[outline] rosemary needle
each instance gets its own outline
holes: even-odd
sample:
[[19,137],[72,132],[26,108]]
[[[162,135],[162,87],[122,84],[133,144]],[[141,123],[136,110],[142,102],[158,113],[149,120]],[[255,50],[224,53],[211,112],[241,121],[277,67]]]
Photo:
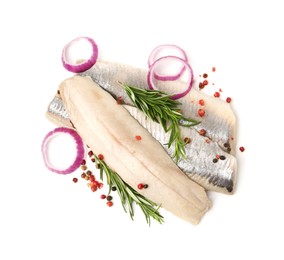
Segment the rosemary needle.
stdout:
[[145,216],[147,222],[150,226],[151,217],[160,223],[163,223],[164,219],[163,218],[158,211],[159,210],[159,206],[139,193],[126,183],[124,182],[122,178],[107,165],[104,161],[99,159],[96,155],[94,155],[97,163],[99,163],[100,167],[100,177],[103,181],[103,172],[106,175],[107,183],[109,186],[109,194],[112,187],[116,187],[119,196],[123,207],[125,212],[129,212],[131,219],[133,219],[134,215],[133,203],[135,202],[141,209]]
[[127,94],[132,101],[134,105],[146,115],[154,121],[161,124],[166,132],[170,131],[170,137],[168,143],[169,148],[173,143],[175,148],[173,158],[177,161],[182,157],[186,156],[185,143],[182,138],[180,129],[179,127],[180,125],[188,127],[196,125],[200,123],[200,122],[190,119],[183,117],[178,107],[180,104],[178,101],[174,100],[168,95],[160,91],[156,90],[147,90],[126,85],[123,86]]

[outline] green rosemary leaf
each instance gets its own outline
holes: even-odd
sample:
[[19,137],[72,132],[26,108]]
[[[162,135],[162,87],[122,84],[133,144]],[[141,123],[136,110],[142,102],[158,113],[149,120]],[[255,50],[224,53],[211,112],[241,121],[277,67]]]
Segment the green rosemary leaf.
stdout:
[[201,123],[195,120],[183,117],[178,107],[181,104],[177,100],[172,100],[170,96],[160,91],[156,90],[147,90],[126,85],[123,86],[127,94],[137,108],[143,112],[146,116],[150,118],[154,121],[161,124],[165,132],[170,131],[170,137],[168,143],[168,147],[170,147],[174,144],[175,149],[173,157],[177,161],[182,157],[186,156],[185,144],[182,139],[180,130],[179,125],[188,127],[196,125]]
[[[120,176],[111,169],[109,167],[104,161],[99,159],[96,155],[94,155],[96,160],[101,166],[100,171],[102,170],[106,176],[108,186],[110,191],[112,186],[115,186],[121,201],[121,203],[125,212],[129,212],[132,221],[134,217],[134,213],[133,204],[134,202],[140,207],[146,218],[147,223],[150,224],[151,217],[152,218],[160,223],[163,223],[163,216],[159,215],[158,209],[161,208],[157,204],[143,196],[126,183],[123,180]],[[100,175],[101,180],[104,178]]]

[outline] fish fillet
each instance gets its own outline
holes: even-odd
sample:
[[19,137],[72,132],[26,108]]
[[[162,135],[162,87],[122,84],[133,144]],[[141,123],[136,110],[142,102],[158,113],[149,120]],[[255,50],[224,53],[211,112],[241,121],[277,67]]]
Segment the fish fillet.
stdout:
[[[129,113],[123,106],[118,105],[111,95],[110,95],[91,80],[85,77],[76,76],[62,82],[59,88],[63,100],[64,106],[78,132],[83,139],[91,148],[96,154],[100,153],[104,155],[105,161],[110,167],[120,175],[122,179],[144,196],[159,204],[164,208],[179,217],[194,224],[198,224],[202,217],[210,207],[211,204],[203,188],[185,176],[183,172],[177,167],[161,146]],[[140,190],[136,187],[138,183],[148,183],[149,189]],[[135,138],[136,135],[140,135],[143,139],[138,142]]]
[[[211,141],[205,136],[201,136],[193,127],[180,127],[182,136],[183,138],[187,137],[191,139],[191,143],[186,146],[186,157],[179,160],[177,164],[182,171],[190,178],[206,189],[212,191],[221,192],[227,194],[233,194],[235,191],[237,172],[237,162],[235,157],[222,149],[217,142]],[[165,133],[161,125],[148,118],[140,111],[135,107],[127,105],[123,106],[143,127],[147,129],[152,136],[161,144],[169,155],[173,158],[174,152],[174,145],[168,148],[169,133]],[[64,126],[72,127],[68,114],[64,107],[64,105],[60,96],[56,95],[48,108],[47,117],[59,126],[66,125]],[[225,156],[225,160],[218,160],[218,163],[213,163],[213,159],[218,155],[221,156]]]
[[[200,124],[193,127],[197,131],[204,129],[206,130],[206,136],[219,145],[224,151],[228,152],[228,148],[233,155],[235,151],[236,129],[236,119],[230,104],[220,99],[209,96],[194,88],[192,88],[188,95],[180,99],[182,112],[185,117],[191,118],[197,120],[201,120]],[[147,76],[147,71],[124,64],[107,62],[97,62],[92,68],[79,74],[83,76],[90,76],[97,84],[116,97],[122,97],[124,104],[133,105],[123,88],[118,82],[128,85],[145,89],[148,89]],[[159,89],[163,89],[167,93],[171,93],[180,92],[180,89],[185,89],[185,83],[176,81],[173,83],[168,81],[166,82],[158,82]],[[203,107],[205,111],[205,116],[201,119],[197,112],[201,108],[198,102],[202,98],[205,104]]]

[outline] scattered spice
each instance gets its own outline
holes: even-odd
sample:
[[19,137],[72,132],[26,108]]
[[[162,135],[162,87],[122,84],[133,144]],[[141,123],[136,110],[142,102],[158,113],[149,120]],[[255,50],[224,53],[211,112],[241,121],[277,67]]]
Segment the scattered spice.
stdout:
[[205,87],[203,83],[201,81],[199,84],[199,88],[200,90],[204,88]]
[[208,85],[208,80],[205,80],[201,83],[205,86]]
[[199,132],[199,133],[201,136],[205,136],[206,132],[206,130],[205,129],[201,129]]
[[212,67],[212,72],[215,72],[216,71],[216,67]]
[[123,104],[123,100],[121,96],[119,96],[116,101],[118,105],[119,105]]
[[78,179],[77,178],[73,178],[73,182],[76,183],[78,182]]
[[91,158],[91,160],[94,164],[95,160],[96,162],[95,158]]
[[109,201],[105,204],[107,204],[107,206],[112,207],[113,206],[113,202]]
[[191,139],[187,137],[184,138],[184,143],[189,144],[191,141]]
[[114,185],[111,189],[112,191],[116,191],[117,189]]
[[244,150],[246,149],[242,146],[238,149],[242,152],[246,151]]
[[86,176],[85,172],[84,174],[83,172],[81,175],[82,178],[85,178]]
[[218,98],[219,96],[220,98],[220,93],[219,92],[215,92],[214,95],[214,97]]
[[203,75],[203,78],[207,78],[208,76],[207,72],[206,74],[205,72]]
[[229,146],[227,149],[227,152],[231,152],[231,148]]
[[105,157],[101,154],[99,154],[98,157],[99,160],[103,160],[104,158]]
[[142,140],[142,137],[138,135],[134,137],[136,138],[135,139],[138,141]]
[[91,187],[91,191],[93,192],[97,191],[97,186],[93,185]]
[[88,154],[90,157],[94,155],[92,150],[91,149],[88,153]]
[[141,183],[137,185],[138,189],[142,190],[144,188],[144,184]]
[[225,160],[227,158],[225,156],[221,155],[220,158],[220,160]]
[[222,92],[222,90],[223,89],[219,88],[219,92]]
[[224,143],[224,147],[226,148],[230,146],[229,143]]
[[81,165],[86,165],[86,160],[84,159],[81,163]]
[[149,187],[148,184],[144,184],[144,189],[147,189]]
[[198,115],[201,117],[202,117],[206,114],[205,113],[204,109],[199,109],[198,111]]
[[216,159],[220,159],[220,155],[216,155]]
[[96,165],[97,170],[98,169],[100,169],[100,164],[98,162]]
[[218,161],[217,157],[216,159],[215,157],[213,160],[213,163],[217,163]]
[[109,195],[105,198],[109,201],[110,201],[114,198],[113,197]]
[[99,197],[102,199],[105,199],[106,197],[107,196],[103,194]]
[[82,165],[81,168],[84,172],[87,168],[87,166],[86,165]]
[[232,99],[229,97],[227,97],[226,100],[227,103],[231,103]]
[[89,176],[92,176],[92,172],[89,170],[85,173]]
[[200,105],[203,106],[204,106],[205,103],[203,99],[200,99],[199,102]]

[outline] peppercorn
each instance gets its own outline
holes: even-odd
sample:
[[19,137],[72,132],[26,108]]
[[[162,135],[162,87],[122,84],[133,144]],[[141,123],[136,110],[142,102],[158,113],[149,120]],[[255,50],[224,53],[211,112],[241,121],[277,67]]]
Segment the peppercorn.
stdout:
[[212,72],[215,72],[216,71],[216,67],[212,67]]
[[92,193],[93,191],[94,193],[97,189],[97,186],[93,186],[95,185],[91,186]]
[[76,183],[78,182],[78,179],[77,178],[73,178],[73,182]]
[[85,178],[86,176],[85,172],[84,174],[83,172],[81,175],[82,178]]
[[96,162],[95,158],[91,158],[91,160],[94,164],[95,160]]
[[87,166],[86,165],[82,165],[81,168],[84,172],[87,168]]
[[205,136],[206,132],[206,130],[205,129],[201,129],[199,132],[199,133],[201,136]]
[[226,148],[230,146],[229,143],[224,143],[224,147]]
[[102,199],[105,199],[106,197],[107,196],[103,194],[99,197]]
[[246,151],[244,150],[246,149],[242,146],[238,149],[242,152]]
[[109,207],[112,207],[113,205],[114,204],[110,201],[108,201],[107,204]]
[[203,83],[204,86],[208,85],[208,80],[204,80]]
[[191,139],[187,137],[184,138],[184,143],[187,144],[189,144],[191,141]]
[[109,195],[105,198],[109,201],[113,200],[112,199],[112,196]]
[[85,165],[86,164],[86,160],[84,158],[81,163],[81,165]]
[[232,99],[229,97],[227,97],[226,100],[227,103],[231,103]]
[[112,187],[111,188],[112,191],[116,191],[118,189],[114,186]]
[[99,154],[98,157],[99,160],[103,160],[104,158],[105,157],[101,154]]
[[202,117],[205,115],[205,111],[203,109],[199,109],[198,112],[199,116]]
[[207,78],[208,76],[207,72],[206,74],[205,72],[203,75],[203,78]]
[[199,89],[203,89],[204,87],[203,83],[201,81],[199,84]]
[[215,157],[213,160],[213,163],[217,163],[218,161],[217,157],[216,159]]
[[137,185],[138,189],[142,190],[144,188],[144,184],[141,183]]
[[142,139],[141,136],[137,135],[136,137],[135,135],[135,139],[138,141],[140,141]]
[[200,99],[199,102],[200,105],[203,106],[204,106],[205,103],[203,99]]
[[90,157],[93,156],[93,151],[90,150],[88,153],[88,154]]
[[100,169],[100,164],[96,164],[96,168],[99,169]]
[[231,152],[231,148],[229,146],[227,149],[227,152]]
[[220,158],[220,160],[225,160],[227,158],[225,156],[221,155]]
[[147,189],[149,187],[148,184],[144,184],[144,189]]
[[215,92],[214,95],[214,97],[218,98],[219,96],[220,98],[220,93],[219,92]]

